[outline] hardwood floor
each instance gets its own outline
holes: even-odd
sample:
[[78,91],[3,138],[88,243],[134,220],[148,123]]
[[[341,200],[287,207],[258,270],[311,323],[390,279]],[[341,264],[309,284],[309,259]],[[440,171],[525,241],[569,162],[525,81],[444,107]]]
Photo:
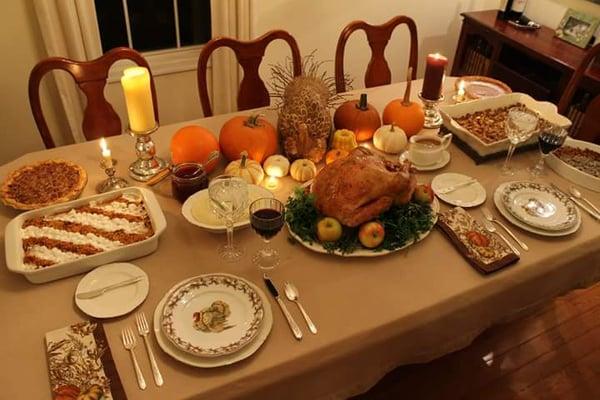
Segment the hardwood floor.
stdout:
[[403,399],[487,399],[576,399],[587,400],[600,399],[600,283],[589,288],[577,290],[557,299],[527,317],[491,328],[478,337],[468,348],[442,357],[427,364],[403,366],[389,373],[378,384],[365,394],[355,397],[354,400]]

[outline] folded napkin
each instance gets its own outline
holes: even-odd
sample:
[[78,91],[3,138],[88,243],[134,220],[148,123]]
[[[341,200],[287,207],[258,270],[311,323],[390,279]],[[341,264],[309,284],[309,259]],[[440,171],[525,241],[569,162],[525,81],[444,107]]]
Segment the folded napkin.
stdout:
[[454,245],[473,267],[483,274],[487,274],[503,268],[519,260],[519,258],[497,235],[487,232],[483,226],[474,219],[462,207],[456,207],[440,214],[438,220],[437,225],[450,239]]
[[50,381],[53,399],[118,400],[127,398],[113,360],[102,324],[97,322],[86,321],[49,332],[45,336],[48,360]]

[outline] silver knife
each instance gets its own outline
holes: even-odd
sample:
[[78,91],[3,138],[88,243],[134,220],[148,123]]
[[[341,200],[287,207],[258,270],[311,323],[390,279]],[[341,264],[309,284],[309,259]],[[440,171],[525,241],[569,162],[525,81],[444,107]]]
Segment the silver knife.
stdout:
[[137,276],[124,281],[119,282],[97,289],[85,292],[77,293],[75,298],[82,299],[89,299],[97,297],[101,295],[110,290],[130,285],[135,283],[145,278],[142,276]]
[[265,283],[271,294],[276,300],[280,307],[294,335],[297,340],[301,340],[303,335],[299,327],[289,312],[283,301],[279,295],[278,291],[274,284],[268,276],[264,273],[263,278]]
[[460,188],[468,186],[478,181],[475,179],[471,179],[466,181],[453,185],[443,188],[436,190],[435,192],[439,194],[446,194],[456,190]]
[[600,221],[600,216],[587,206],[571,195],[558,187],[558,186],[553,183],[549,184],[555,189],[560,192],[567,197],[582,209],[586,211],[589,214],[595,219]]

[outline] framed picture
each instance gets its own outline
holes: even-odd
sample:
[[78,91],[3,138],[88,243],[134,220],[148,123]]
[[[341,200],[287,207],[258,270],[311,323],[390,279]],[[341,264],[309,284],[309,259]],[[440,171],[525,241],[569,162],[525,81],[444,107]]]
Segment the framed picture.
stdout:
[[584,48],[586,47],[600,24],[600,19],[568,8],[556,31],[556,36],[579,47]]

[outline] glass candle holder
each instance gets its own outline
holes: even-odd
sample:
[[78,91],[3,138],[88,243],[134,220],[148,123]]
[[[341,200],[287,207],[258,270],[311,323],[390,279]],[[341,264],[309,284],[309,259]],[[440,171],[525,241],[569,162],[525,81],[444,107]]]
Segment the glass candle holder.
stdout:
[[132,178],[138,181],[145,182],[167,166],[167,162],[164,160],[156,156],[156,149],[154,143],[151,138],[151,134],[155,132],[158,128],[158,123],[155,127],[147,131],[141,132],[132,131],[128,126],[127,131],[131,136],[136,137],[135,149],[138,159],[129,166],[129,173]]
[[436,100],[427,99],[422,96],[422,93],[419,93],[419,98],[423,103],[424,107],[423,112],[424,110],[425,119],[424,128],[433,129],[438,128],[442,125],[443,121],[439,109],[439,104],[444,100],[444,96],[442,95]]

